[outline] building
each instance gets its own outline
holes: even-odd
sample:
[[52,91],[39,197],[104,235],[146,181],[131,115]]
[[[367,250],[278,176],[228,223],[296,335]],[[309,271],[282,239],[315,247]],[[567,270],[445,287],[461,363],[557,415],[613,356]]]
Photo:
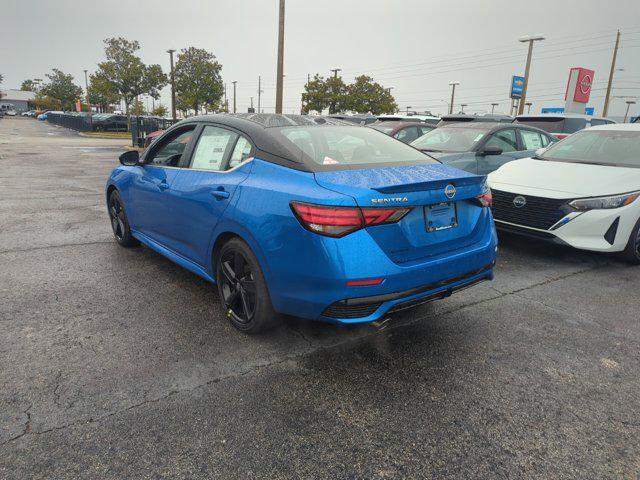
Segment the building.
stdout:
[[33,103],[35,96],[35,92],[16,90],[0,90],[0,104],[9,104],[13,105],[13,109],[19,113],[30,110],[29,102]]

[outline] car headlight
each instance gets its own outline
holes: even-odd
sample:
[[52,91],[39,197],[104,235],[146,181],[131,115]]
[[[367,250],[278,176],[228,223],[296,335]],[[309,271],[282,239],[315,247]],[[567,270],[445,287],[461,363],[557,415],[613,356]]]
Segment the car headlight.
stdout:
[[632,193],[603,197],[599,197],[573,200],[568,204],[574,208],[574,209],[582,211],[596,209],[610,209],[617,208],[628,205],[634,201],[640,196],[640,192],[632,192]]

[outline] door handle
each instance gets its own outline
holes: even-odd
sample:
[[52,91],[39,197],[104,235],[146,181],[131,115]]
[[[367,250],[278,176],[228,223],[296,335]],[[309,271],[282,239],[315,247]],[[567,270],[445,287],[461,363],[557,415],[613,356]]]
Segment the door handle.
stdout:
[[230,196],[229,192],[226,191],[220,187],[220,189],[212,191],[211,194],[213,196],[217,199],[220,200],[229,198]]
[[169,184],[164,180],[158,184],[158,188],[161,190],[165,190],[169,188]]

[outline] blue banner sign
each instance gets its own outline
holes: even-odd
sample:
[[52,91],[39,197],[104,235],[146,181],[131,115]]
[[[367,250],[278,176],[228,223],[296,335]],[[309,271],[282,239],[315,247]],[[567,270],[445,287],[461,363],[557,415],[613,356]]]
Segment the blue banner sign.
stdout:
[[524,83],[524,77],[520,76],[515,76],[515,74],[512,78],[510,94],[510,98],[515,99],[521,99],[522,95]]

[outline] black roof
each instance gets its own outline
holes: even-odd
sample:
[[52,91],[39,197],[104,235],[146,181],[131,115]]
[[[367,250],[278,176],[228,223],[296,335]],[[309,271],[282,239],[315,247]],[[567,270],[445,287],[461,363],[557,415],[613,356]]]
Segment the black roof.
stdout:
[[347,126],[355,128],[363,128],[356,124],[339,119],[321,116],[269,114],[259,113],[241,113],[231,114],[223,113],[190,117],[175,124],[170,130],[194,123],[207,123],[221,125],[238,131],[248,137],[256,147],[258,155],[265,160],[299,170],[312,171],[312,166],[308,165],[300,156],[300,152],[295,150],[290,142],[281,141],[280,135],[274,135],[272,129],[279,127],[301,126],[322,128],[324,126]]

